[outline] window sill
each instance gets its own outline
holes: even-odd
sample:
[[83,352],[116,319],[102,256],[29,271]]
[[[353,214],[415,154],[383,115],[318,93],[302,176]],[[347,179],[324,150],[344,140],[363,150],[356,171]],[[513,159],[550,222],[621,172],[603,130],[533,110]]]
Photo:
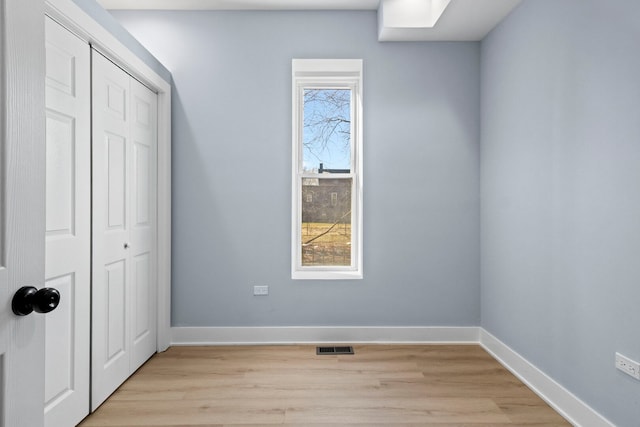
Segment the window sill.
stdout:
[[314,270],[299,270],[295,271],[292,271],[292,279],[295,280],[358,280],[363,279],[363,275],[361,271],[355,271],[351,270],[339,271],[334,270],[330,271]]

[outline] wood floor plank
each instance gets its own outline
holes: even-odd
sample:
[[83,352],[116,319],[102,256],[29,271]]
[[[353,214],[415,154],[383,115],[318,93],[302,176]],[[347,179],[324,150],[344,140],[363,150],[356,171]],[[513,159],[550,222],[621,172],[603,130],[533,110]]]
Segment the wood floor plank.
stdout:
[[257,427],[278,425],[314,427],[335,426],[407,427],[411,426],[450,427],[523,426],[570,426],[563,418],[477,345],[355,345],[355,355],[316,355],[313,346],[282,346],[174,347],[153,357],[113,394],[104,405],[82,423],[82,427],[151,426],[177,427],[196,426],[222,427],[229,426]]
[[365,423],[383,423],[387,424],[402,423],[449,423],[480,422],[498,424],[508,424],[510,420],[491,399],[477,398],[473,399],[445,398],[385,398],[381,399],[307,399],[290,402],[286,411],[285,424],[292,423],[328,423],[336,425],[343,425]]
[[217,399],[215,400],[179,400],[168,403],[164,401],[109,401],[102,405],[95,414],[89,417],[80,425],[85,426],[145,426],[149,424],[161,426],[185,424],[198,426],[216,424],[235,423],[239,419],[246,423],[283,424],[286,407],[283,402],[274,399],[264,400],[232,399]]
[[555,411],[541,399],[536,396],[529,398],[507,397],[493,399],[496,403],[507,416],[515,423],[522,425],[530,425],[533,418],[536,423],[544,423],[544,425],[553,426],[566,425],[566,421]]

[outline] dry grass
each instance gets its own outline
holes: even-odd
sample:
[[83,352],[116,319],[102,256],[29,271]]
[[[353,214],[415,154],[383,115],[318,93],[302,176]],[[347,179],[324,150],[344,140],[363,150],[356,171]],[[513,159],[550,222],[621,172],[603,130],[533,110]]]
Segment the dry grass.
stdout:
[[301,230],[301,238],[302,242],[307,242],[326,232],[327,233],[307,244],[303,243],[302,254],[302,262],[303,266],[325,265],[338,266],[347,266],[351,264],[351,224],[338,224],[331,228],[334,225],[330,223],[303,223]]
[[[351,224],[337,224],[330,232],[315,240],[311,243],[343,243],[345,244],[350,243],[351,237]],[[306,242],[311,239],[329,230],[333,224],[331,223],[302,223],[302,242]]]

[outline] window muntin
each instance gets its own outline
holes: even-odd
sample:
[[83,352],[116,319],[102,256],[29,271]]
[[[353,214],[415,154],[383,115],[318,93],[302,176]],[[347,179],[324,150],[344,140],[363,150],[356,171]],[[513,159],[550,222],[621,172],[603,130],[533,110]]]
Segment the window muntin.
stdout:
[[361,60],[293,60],[293,153],[292,278],[297,279],[353,279],[362,278],[362,182],[361,176],[362,134]]

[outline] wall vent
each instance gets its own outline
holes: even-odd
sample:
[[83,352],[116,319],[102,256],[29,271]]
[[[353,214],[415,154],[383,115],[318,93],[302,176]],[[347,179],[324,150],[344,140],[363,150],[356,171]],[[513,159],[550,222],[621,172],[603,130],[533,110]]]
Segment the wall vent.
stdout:
[[323,346],[321,347],[316,347],[316,355],[353,355],[354,351],[352,346]]

